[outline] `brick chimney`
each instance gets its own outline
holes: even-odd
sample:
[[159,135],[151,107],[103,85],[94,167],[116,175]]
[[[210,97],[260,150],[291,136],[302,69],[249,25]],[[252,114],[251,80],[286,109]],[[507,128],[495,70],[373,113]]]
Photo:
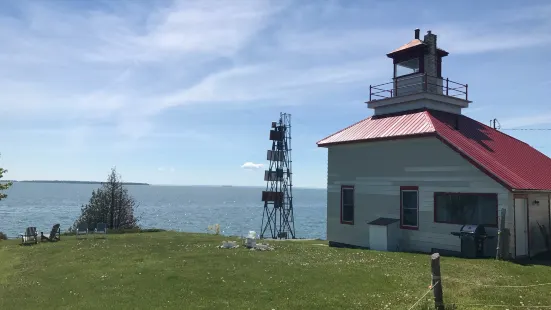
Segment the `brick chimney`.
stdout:
[[425,72],[428,76],[428,83],[427,90],[430,92],[436,92],[437,87],[436,85],[438,82],[436,78],[438,76],[437,59],[437,36],[429,30],[425,36],[423,40],[427,47],[427,50],[424,56],[424,68]]
[[427,46],[428,50],[425,56],[424,63],[425,61],[425,71],[428,75],[436,77],[438,75],[437,72],[437,36],[429,30],[424,37],[424,42]]

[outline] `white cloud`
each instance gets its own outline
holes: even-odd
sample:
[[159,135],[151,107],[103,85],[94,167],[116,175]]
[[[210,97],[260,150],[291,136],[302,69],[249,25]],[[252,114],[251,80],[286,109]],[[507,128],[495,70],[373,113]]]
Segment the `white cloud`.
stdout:
[[545,3],[546,4],[527,5],[523,5],[520,7],[516,7],[498,12],[498,14],[494,16],[500,19],[500,20],[512,23],[516,22],[529,21],[540,20],[546,22],[550,22],[549,17],[551,14],[551,4]]
[[[390,75],[390,62],[383,54],[412,38],[412,29],[386,27],[349,27],[340,29],[312,27],[312,20],[319,18],[330,20],[344,14],[365,14],[332,2],[327,4],[293,7],[291,22],[287,23],[284,14],[277,15],[291,2],[250,0],[239,0],[227,2],[201,0],[197,1],[180,1],[155,9],[131,1],[126,4],[113,3],[110,11],[69,11],[63,5],[49,2],[21,2],[25,18],[17,19],[0,15],[0,35],[3,47],[0,52],[0,113],[7,119],[47,119],[52,122],[70,119],[70,128],[58,128],[68,147],[86,148],[85,138],[106,134],[113,146],[120,147],[130,145],[143,138],[157,135],[155,116],[174,106],[222,103],[228,106],[243,106],[261,100],[263,104],[291,104],[311,102],[349,84],[366,84]],[[548,9],[528,8],[518,13],[517,19],[469,23],[448,21],[430,26],[438,35],[441,45],[452,53],[478,53],[551,43],[549,23],[543,18]],[[186,139],[205,140],[209,136],[188,131],[173,134]],[[113,124],[113,132],[106,133],[97,126],[104,123]],[[515,22],[528,21],[535,23],[530,29],[517,27]]]
[[[454,55],[459,54],[472,54],[532,47],[551,43],[551,23],[549,19],[551,11],[551,5],[526,6],[519,10],[494,10],[487,12],[488,16],[475,21],[469,20],[455,20],[437,21],[429,24],[419,25],[422,31],[421,37],[429,30],[438,35],[439,45]],[[406,43],[413,38],[413,27],[394,26],[366,27],[362,24],[362,28],[355,28],[341,29],[328,27],[312,31],[301,31],[294,25],[289,26],[284,32],[278,34],[279,52],[283,51],[306,55],[333,55],[340,57],[362,54],[370,56],[381,56],[381,61],[384,54]],[[396,39],[401,37],[405,39],[401,42]],[[433,11],[431,15],[439,14]]]
[[455,54],[471,54],[518,49],[551,44],[551,24],[548,19],[551,12],[551,5],[524,6],[520,8],[490,11],[488,18],[481,18],[474,20],[437,23],[424,28],[432,30],[439,35],[439,44],[449,52]]
[[[134,4],[115,4],[111,12],[98,10],[93,12],[84,11],[67,13],[67,8],[50,3],[21,3],[21,9],[26,15],[26,19],[17,19],[0,16],[0,36],[3,42],[3,48],[0,52],[0,64],[4,69],[0,75],[0,113],[6,117],[33,118],[70,119],[79,124],[77,130],[68,129],[68,140],[79,141],[79,133],[95,132],[94,123],[108,121],[116,124],[114,135],[123,139],[137,140],[154,130],[155,125],[150,118],[162,110],[158,98],[170,95],[183,84],[177,81],[169,81],[153,76],[148,72],[153,68],[182,68],[183,76],[193,77],[197,73],[187,70],[200,62],[223,57],[232,57],[245,46],[252,36],[262,30],[270,16],[282,8],[281,2],[248,0],[242,0],[226,5],[217,1],[176,1],[171,6],[147,11],[143,8],[136,11]],[[147,22],[144,27],[136,23],[142,16]],[[132,10],[126,10],[128,5],[133,6]],[[176,86],[170,88],[170,82]]]
[[160,172],[168,172],[173,173],[177,170],[173,167],[159,167],[157,170]]
[[322,95],[332,87],[337,87],[341,84],[364,83],[371,78],[382,78],[388,71],[387,64],[371,59],[367,60],[317,66],[313,68],[303,68],[291,67],[284,63],[268,63],[261,65],[235,68],[212,74],[192,87],[174,93],[167,96],[161,101],[165,104],[160,108],[211,102],[211,103],[235,102],[241,104],[256,100],[273,99],[278,99],[283,102],[294,101],[298,99]]
[[252,162],[246,162],[240,167],[244,169],[256,170],[260,169],[265,165],[261,164],[256,164]]
[[166,61],[166,57],[187,57],[191,54],[197,54],[223,56],[231,56],[245,45],[249,38],[264,27],[267,17],[276,12],[282,7],[274,2],[265,0],[245,0],[235,1],[226,5],[218,1],[210,0],[203,0],[199,1],[176,1],[173,6],[153,12],[149,17],[149,22],[145,34],[126,31],[115,32],[107,36],[108,45],[104,45],[87,55],[91,60],[106,62],[135,61]]
[[325,29],[313,31],[286,31],[277,34],[277,38],[281,51],[291,52],[304,55],[333,55],[339,57],[350,54],[374,56],[379,56],[384,60],[385,52],[389,52],[401,44],[395,39],[401,37],[410,38],[413,32],[413,29],[383,27],[385,28],[353,29],[341,30],[331,29]]
[[483,53],[531,47],[551,43],[551,27],[532,30],[514,29],[505,31],[502,29],[493,29],[487,26],[478,27],[475,25],[458,27],[443,26],[437,28],[440,42],[440,45],[451,53],[458,54],[470,54]]

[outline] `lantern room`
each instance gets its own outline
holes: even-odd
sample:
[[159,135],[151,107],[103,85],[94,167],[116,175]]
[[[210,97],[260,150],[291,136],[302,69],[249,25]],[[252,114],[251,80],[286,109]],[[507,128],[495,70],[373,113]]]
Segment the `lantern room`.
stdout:
[[394,69],[394,79],[421,73],[425,73],[434,77],[442,77],[442,69],[441,65],[443,57],[447,56],[449,53],[437,47],[437,36],[429,31],[426,34],[423,41],[420,40],[420,29],[415,29],[415,36],[413,40],[408,43],[389,53],[387,57],[393,59]]
[[393,60],[393,77],[391,82],[370,86],[370,95],[368,107],[375,109],[375,115],[385,114],[418,108],[428,108],[461,114],[461,109],[468,106],[468,85],[452,81],[442,76],[442,58],[448,56],[449,52],[437,47],[437,36],[428,30],[421,41],[419,29],[415,29],[414,39],[389,53],[385,55]]

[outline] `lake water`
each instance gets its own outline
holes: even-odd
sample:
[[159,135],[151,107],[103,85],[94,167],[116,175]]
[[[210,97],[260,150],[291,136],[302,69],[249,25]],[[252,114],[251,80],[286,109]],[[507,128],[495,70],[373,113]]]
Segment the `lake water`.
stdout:
[[[260,201],[262,188],[242,187],[173,186],[150,186],[128,185],[128,190],[139,204],[136,210],[136,215],[141,217],[140,226],[144,228],[158,228],[189,232],[206,232],[209,225],[220,224],[222,235],[244,235],[250,230],[260,231],[264,203]],[[36,226],[38,231],[49,232],[53,224],[60,223],[62,231],[68,229],[80,215],[81,206],[87,203],[93,190],[101,185],[49,183],[15,183],[7,192],[8,198],[0,202],[0,230],[13,238],[30,226]],[[296,236],[300,238],[326,238],[326,191],[322,189],[301,189],[293,188]]]

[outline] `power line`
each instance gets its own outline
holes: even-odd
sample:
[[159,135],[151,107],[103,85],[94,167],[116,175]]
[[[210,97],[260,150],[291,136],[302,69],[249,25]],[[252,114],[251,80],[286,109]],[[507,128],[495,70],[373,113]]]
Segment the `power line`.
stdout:
[[501,128],[501,123],[500,125],[499,121],[495,118],[490,121],[490,126],[495,129],[500,130],[522,131],[551,131],[551,128]]
[[551,131],[551,128],[535,128],[531,129],[517,128],[505,128],[500,130],[509,130],[526,131]]

